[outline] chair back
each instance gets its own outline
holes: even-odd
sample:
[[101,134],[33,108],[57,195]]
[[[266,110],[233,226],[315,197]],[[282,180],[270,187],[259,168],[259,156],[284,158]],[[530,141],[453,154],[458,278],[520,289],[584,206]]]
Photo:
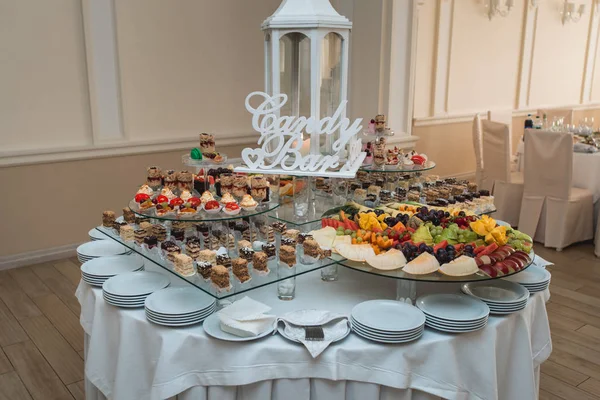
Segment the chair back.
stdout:
[[511,171],[510,162],[511,157],[510,140],[510,132],[507,124],[491,121],[482,121],[482,144],[484,167],[483,188],[493,190],[494,182],[498,180],[506,182],[510,182],[510,175]]
[[547,120],[551,125],[555,117],[563,118],[564,124],[572,124],[574,119],[574,109],[538,109],[538,115],[541,119],[545,113],[546,114]]
[[478,113],[476,114],[473,121],[472,132],[472,138],[474,150],[476,166],[476,182],[479,188],[482,186],[483,167],[484,168],[483,162],[482,133],[482,129],[481,120]]
[[569,198],[572,185],[573,155],[573,147],[572,136],[568,133],[526,129],[525,135],[524,178],[524,196],[550,197],[567,200]]

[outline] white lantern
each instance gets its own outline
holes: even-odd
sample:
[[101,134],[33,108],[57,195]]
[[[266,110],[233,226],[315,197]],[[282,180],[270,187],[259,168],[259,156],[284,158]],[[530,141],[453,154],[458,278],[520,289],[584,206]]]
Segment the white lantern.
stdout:
[[[283,109],[276,112],[280,115],[312,117],[316,120],[332,115],[341,103],[347,99],[349,36],[352,24],[346,17],[340,15],[327,0],[284,0],[275,13],[265,20],[262,25],[265,36],[265,92],[272,96],[283,94],[288,95],[288,101]],[[331,146],[338,135],[321,135],[311,132],[310,143],[310,154],[332,153]],[[341,118],[346,118],[345,111]]]

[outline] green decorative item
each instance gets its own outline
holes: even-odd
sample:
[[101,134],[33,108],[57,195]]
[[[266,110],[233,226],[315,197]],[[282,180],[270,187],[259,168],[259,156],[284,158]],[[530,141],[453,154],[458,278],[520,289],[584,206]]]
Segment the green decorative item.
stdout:
[[201,151],[197,148],[195,148],[191,150],[190,155],[192,159],[198,160],[202,160],[202,155]]

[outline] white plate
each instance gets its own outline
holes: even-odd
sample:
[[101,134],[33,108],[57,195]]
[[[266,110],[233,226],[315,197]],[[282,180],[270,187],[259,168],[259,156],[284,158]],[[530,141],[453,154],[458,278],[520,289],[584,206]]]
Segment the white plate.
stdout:
[[[89,275],[82,273],[82,278],[87,278],[88,280],[99,281],[103,282],[112,277],[113,276],[98,277],[100,276]],[[134,272],[139,271],[143,271],[144,269],[145,268],[141,268],[135,271],[131,271]]]
[[93,228],[88,232],[88,236],[93,240],[105,240],[109,238],[104,234],[100,232],[95,228]]
[[217,313],[211,315],[205,320],[203,324],[203,328],[206,334],[214,338],[226,341],[239,342],[256,340],[266,336],[272,334],[275,328],[274,325],[270,327],[259,335],[251,337],[241,337],[222,331],[220,327],[220,321]]
[[157,314],[146,308],[146,313],[150,315],[159,319],[169,320],[186,319],[197,317],[205,317],[211,314],[216,310],[216,306],[202,311],[202,312],[187,314],[171,315]]
[[487,316],[484,318],[478,320],[466,322],[460,321],[453,321],[445,320],[430,316],[426,314],[427,322],[432,322],[441,325],[449,326],[454,327],[465,327],[476,326],[487,321]]
[[84,279],[83,280],[83,281],[92,286],[98,287],[102,287],[103,282],[96,282],[88,281]]
[[103,298],[108,301],[116,303],[131,304],[143,304],[145,299],[143,298],[137,298],[133,300],[126,300],[121,298],[108,296],[106,293],[103,293]]
[[112,256],[96,258],[90,260],[82,264],[81,269],[82,273],[92,276],[101,277],[110,277],[127,272],[132,272],[138,270],[144,266],[144,262],[143,258],[136,255],[119,255],[117,256]]
[[551,276],[550,272],[543,268],[539,267],[535,265],[531,265],[531,266],[524,270],[520,272],[502,279],[504,280],[522,284],[531,285],[539,284],[544,283],[550,280]]
[[84,257],[101,257],[117,255],[125,253],[131,250],[122,245],[114,241],[110,240],[102,240],[98,241],[88,242],[81,245],[77,248],[77,253]]
[[504,311],[491,311],[490,313],[494,315],[507,315],[521,311],[523,309],[518,309],[520,310]]
[[351,316],[362,325],[379,331],[398,332],[410,331],[419,327],[425,323],[425,316],[422,311],[409,304],[391,300],[373,300],[363,302],[357,305],[352,309]]
[[529,298],[529,293],[526,288],[516,283],[502,280],[494,280],[492,281],[474,282],[466,283],[461,286],[461,290],[468,295],[473,296],[484,301],[489,301],[499,305],[505,305],[518,304]]
[[422,334],[424,327],[420,329],[415,332],[411,332],[410,334],[402,335],[379,335],[368,331],[358,325],[352,325],[352,330],[356,332],[360,332],[362,335],[385,340],[403,340],[411,338]]
[[468,330],[464,330],[458,329],[447,328],[439,326],[427,324],[426,327],[439,331],[449,333],[467,333],[476,331],[485,328],[486,324],[477,328],[473,328]]
[[150,310],[157,313],[171,315],[187,314],[201,311],[210,307],[215,303],[215,299],[207,294],[195,288],[185,287],[172,287],[156,291],[146,299],[146,307]]
[[380,331],[367,327],[355,320],[351,316],[350,320],[353,327],[356,326],[365,331],[372,334],[382,336],[404,336],[412,334],[422,329],[423,325],[417,328],[408,331],[396,332],[392,332]]
[[139,308],[143,307],[143,301],[141,304],[137,304],[133,303],[134,304],[128,304],[120,303],[109,300],[105,298],[105,302],[114,306],[126,308]]
[[166,318],[157,316],[148,312],[146,308],[146,314],[147,318],[155,320],[160,322],[175,323],[179,323],[188,322],[196,320],[203,320],[211,315],[216,311],[214,309],[200,315],[196,315],[177,318]]
[[148,295],[153,292],[167,287],[170,283],[170,279],[161,273],[145,271],[140,271],[136,272],[129,272],[109,278],[103,285],[103,290],[114,296],[129,297]]
[[365,339],[376,342],[388,344],[399,344],[406,343],[414,341],[418,339],[422,336],[423,332],[420,332],[414,336],[404,339],[399,340],[389,339],[381,339],[362,333],[358,331],[354,331],[355,334]]
[[194,321],[188,322],[163,322],[152,319],[147,317],[148,321],[149,321],[155,324],[164,326],[173,327],[184,327],[198,324],[203,322],[203,320],[202,319]]
[[482,301],[473,297],[461,294],[432,294],[419,297],[416,302],[416,306],[425,313],[439,319],[458,322],[470,322],[484,318],[489,314],[489,307]]

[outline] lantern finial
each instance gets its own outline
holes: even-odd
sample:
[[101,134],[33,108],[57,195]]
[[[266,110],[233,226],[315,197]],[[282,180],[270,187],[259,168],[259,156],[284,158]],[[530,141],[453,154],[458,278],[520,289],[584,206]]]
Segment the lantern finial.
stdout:
[[330,3],[329,0],[284,0],[277,10],[263,22],[262,29],[295,27],[312,28],[322,27],[335,28],[343,28],[350,29],[352,24],[347,18],[339,14]]

